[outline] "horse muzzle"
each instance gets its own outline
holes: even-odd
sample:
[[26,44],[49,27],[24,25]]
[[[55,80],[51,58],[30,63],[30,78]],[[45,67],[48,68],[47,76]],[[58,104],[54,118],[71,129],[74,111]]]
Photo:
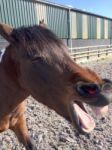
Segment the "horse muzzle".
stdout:
[[93,117],[87,111],[83,103],[85,103],[89,104],[93,111],[96,115],[105,116],[107,114],[108,110],[108,105],[112,100],[112,82],[109,81],[111,80],[104,80],[104,83],[102,85],[98,85],[93,83],[87,83],[81,82],[77,84],[76,90],[81,97],[79,97],[83,100],[75,100],[71,102],[69,109],[70,107],[70,113],[71,119],[75,128],[77,129],[79,133],[83,134],[87,134],[91,132],[95,127],[95,122]]
[[109,79],[104,79],[104,83],[100,85],[93,83],[89,83],[79,82],[76,86],[76,90],[78,94],[82,97],[83,97],[83,102],[93,106],[100,107],[108,105],[111,101],[112,103],[112,81],[108,80]]

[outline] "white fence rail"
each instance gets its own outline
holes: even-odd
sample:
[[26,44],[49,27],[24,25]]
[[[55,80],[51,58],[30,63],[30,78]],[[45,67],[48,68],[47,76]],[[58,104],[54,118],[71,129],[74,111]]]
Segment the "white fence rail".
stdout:
[[96,46],[83,47],[69,48],[69,50],[70,56],[77,61],[82,62],[91,60],[95,60],[103,58],[105,58],[112,55],[112,45],[98,45]]

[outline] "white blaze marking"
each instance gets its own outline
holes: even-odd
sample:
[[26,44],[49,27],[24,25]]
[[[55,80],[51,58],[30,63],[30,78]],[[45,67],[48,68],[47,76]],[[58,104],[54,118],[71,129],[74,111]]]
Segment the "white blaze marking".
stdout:
[[2,62],[3,55],[5,54],[6,49],[4,48],[0,50],[0,62]]

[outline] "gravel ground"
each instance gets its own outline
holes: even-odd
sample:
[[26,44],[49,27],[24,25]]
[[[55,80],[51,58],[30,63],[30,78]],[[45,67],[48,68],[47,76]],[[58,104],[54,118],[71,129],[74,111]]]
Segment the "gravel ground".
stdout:
[[[72,126],[67,121],[52,110],[51,110],[39,103],[35,101],[34,101],[32,97],[28,97],[27,101],[26,114],[29,132],[30,132],[31,136],[35,141],[37,143],[38,147],[39,150],[112,150],[112,104],[110,104],[108,117],[104,118],[100,118],[96,119],[95,117],[96,123],[96,127],[93,132],[89,135],[86,136],[80,135],[76,132]],[[14,133],[9,130],[0,134],[0,150],[24,150],[24,147],[20,144],[19,143]],[[112,79],[112,61],[110,60],[102,60],[98,62],[92,62],[88,64],[83,64],[81,65],[87,66],[93,69],[104,78],[108,78]]]

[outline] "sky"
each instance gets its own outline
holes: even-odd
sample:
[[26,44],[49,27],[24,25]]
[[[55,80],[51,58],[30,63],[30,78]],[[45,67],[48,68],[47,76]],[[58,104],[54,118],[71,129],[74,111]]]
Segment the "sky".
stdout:
[[75,8],[84,10],[90,12],[104,16],[111,18],[112,18],[112,0],[49,0],[49,1],[64,5],[69,5]]

